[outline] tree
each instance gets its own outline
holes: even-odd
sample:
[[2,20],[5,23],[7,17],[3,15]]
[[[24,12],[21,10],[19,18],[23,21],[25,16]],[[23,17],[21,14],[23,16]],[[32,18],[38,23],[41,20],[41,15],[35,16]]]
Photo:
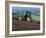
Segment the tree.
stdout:
[[31,12],[30,11],[26,11],[26,13],[24,17],[25,17],[25,21],[27,21],[27,17],[29,17],[31,20]]
[[29,16],[31,16],[31,12],[30,11],[26,11],[26,15]]

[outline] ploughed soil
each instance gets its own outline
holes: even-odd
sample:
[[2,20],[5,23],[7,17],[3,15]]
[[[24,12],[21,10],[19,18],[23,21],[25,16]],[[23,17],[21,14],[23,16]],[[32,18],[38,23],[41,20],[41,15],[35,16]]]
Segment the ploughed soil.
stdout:
[[12,31],[17,31],[28,30],[40,30],[40,24],[36,22],[36,23],[33,22],[23,21],[12,19]]

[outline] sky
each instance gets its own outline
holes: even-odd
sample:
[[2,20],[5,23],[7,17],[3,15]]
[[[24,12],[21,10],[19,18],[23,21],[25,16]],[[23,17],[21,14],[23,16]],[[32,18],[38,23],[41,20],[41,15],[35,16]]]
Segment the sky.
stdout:
[[32,7],[21,7],[17,6],[19,7],[13,6],[12,8],[12,12],[18,13],[17,12],[24,14],[23,13],[27,12],[25,11],[30,11],[32,13],[40,13],[40,8]]

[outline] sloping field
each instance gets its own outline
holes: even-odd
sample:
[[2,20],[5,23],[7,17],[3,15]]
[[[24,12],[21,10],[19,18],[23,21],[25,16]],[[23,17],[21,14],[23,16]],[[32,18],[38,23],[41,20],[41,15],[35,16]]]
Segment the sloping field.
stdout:
[[40,16],[32,14],[31,17],[31,19],[36,21],[40,21]]

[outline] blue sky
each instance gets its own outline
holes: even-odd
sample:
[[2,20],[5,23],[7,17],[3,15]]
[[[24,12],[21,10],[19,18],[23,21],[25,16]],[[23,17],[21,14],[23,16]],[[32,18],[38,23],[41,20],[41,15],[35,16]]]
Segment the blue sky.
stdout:
[[32,7],[17,7],[13,6],[12,8],[12,12],[18,13],[16,12],[20,11],[18,12],[23,13],[24,12],[25,14],[26,11],[30,11],[32,13],[40,13],[40,8]]

